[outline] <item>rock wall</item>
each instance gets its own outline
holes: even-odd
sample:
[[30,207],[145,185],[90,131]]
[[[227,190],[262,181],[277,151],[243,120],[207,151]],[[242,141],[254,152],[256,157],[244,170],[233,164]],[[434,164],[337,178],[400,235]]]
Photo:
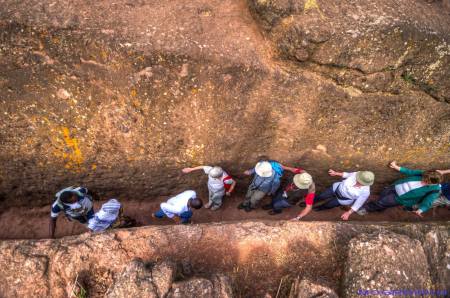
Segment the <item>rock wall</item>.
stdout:
[[283,222],[274,223],[249,222],[245,223],[213,224],[182,226],[153,226],[124,230],[110,231],[99,235],[86,234],[54,240],[0,241],[0,292],[3,297],[66,297],[73,288],[74,281],[78,281],[91,297],[127,297],[131,296],[180,297],[180,293],[204,293],[203,297],[262,297],[266,294],[282,297],[316,297],[321,293],[330,297],[357,297],[361,295],[357,290],[428,290],[443,291],[449,289],[449,224],[392,224],[380,225],[366,224]]
[[325,175],[328,168],[374,170],[377,176],[376,190],[396,177],[384,166],[391,159],[416,167],[449,167],[450,108],[449,11],[447,1],[357,1],[283,0],[168,1],[78,1],[21,1],[0,0],[0,167],[0,198],[4,205],[39,204],[48,203],[58,188],[74,184],[84,184],[101,194],[146,199],[158,195],[168,195],[187,187],[198,187],[200,183],[196,177],[181,177],[178,169],[190,164],[217,163],[223,165],[245,185],[240,173],[255,162],[257,155],[265,154],[289,164],[303,166],[314,175],[319,187],[325,187],[331,180]]

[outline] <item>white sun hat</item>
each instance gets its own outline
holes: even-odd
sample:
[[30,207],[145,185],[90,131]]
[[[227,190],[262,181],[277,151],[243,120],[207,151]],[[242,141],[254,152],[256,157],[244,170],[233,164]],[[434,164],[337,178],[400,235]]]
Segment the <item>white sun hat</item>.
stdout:
[[270,163],[266,161],[261,161],[256,164],[255,169],[256,174],[262,177],[271,177],[273,173],[273,171],[272,167]]
[[223,169],[221,167],[215,166],[209,171],[208,175],[212,178],[218,178],[222,177],[223,173]]

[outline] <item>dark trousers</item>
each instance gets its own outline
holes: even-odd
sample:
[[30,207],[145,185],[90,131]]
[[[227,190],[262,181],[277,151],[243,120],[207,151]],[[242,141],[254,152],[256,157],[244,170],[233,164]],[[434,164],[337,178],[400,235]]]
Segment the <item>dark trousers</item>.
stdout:
[[284,193],[283,189],[280,188],[272,199],[271,204],[273,210],[277,212],[281,212],[283,210],[281,209],[292,207],[292,206],[284,196],[283,198],[283,193]]
[[334,191],[333,192],[333,187],[330,187],[323,192],[314,199],[315,203],[319,202],[323,202],[326,201],[326,202],[318,207],[314,208],[317,210],[322,210],[331,209],[337,207],[341,205],[338,200],[338,198]]
[[378,200],[376,201],[371,201],[367,203],[366,203],[364,207],[367,212],[382,211],[388,208],[389,208],[401,205],[398,203],[396,199],[398,196],[395,190],[395,186],[391,186],[387,187],[382,191]]
[[[181,223],[189,223],[193,214],[194,213],[190,210],[188,211],[186,211],[178,215],[180,217],[181,221]],[[158,211],[154,213],[155,217],[159,218],[163,218],[167,216],[166,215],[160,208]]]

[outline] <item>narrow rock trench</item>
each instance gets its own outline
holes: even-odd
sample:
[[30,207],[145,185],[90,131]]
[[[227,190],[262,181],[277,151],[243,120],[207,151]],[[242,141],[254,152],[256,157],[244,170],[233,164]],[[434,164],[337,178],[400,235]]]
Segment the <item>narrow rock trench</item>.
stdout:
[[[297,206],[272,217],[260,209],[248,213],[235,207],[242,201],[249,179],[243,175],[263,154],[284,164],[305,169],[313,176],[319,193],[336,180],[326,174],[330,168],[340,171],[370,170],[376,174],[370,198],[375,199],[382,189],[401,176],[387,166],[391,160],[414,169],[450,169],[450,2],[446,0],[289,0],[180,0],[162,1],[2,0],[0,12],[0,297],[70,297],[84,289],[88,297],[203,297],[207,298],[250,297],[344,297],[377,296],[370,291],[406,289],[449,290],[449,209],[440,208],[430,211],[422,218],[398,208],[362,216],[353,213],[350,222],[341,222],[342,209],[312,212],[301,222],[289,222],[301,209]],[[56,191],[70,185],[84,185],[100,196],[96,209],[108,198],[119,198],[127,215],[137,219],[138,227],[92,234],[80,224],[59,217],[56,239],[48,239],[49,212]],[[239,182],[237,190],[218,211],[201,209],[194,213],[192,225],[174,225],[168,220],[157,221],[150,216],[163,200],[186,189],[195,189],[200,197],[206,199],[205,174],[181,174],[181,168],[199,165],[220,165]]]
[[[20,207],[12,207],[5,210],[0,214],[0,239],[44,239],[49,237],[49,217],[51,205],[39,207],[28,208]],[[193,223],[198,224],[214,223],[263,221],[274,222],[293,219],[303,208],[296,206],[286,210],[280,215],[269,215],[267,211],[260,209],[248,213],[235,207],[244,199],[239,194],[226,199],[223,207],[216,211],[202,209],[195,212],[193,218]],[[388,210],[382,213],[374,213],[363,216],[354,213],[350,220],[356,223],[366,224],[380,222],[419,223],[434,222],[448,222],[449,216],[449,210],[443,207],[436,208],[428,213],[422,218],[399,207]],[[151,201],[133,200],[122,200],[126,216],[127,215],[137,220],[137,226],[174,225],[173,221],[166,219],[158,220],[151,217],[151,213],[159,209],[159,204],[168,198],[162,197]],[[76,235],[89,232],[85,226],[77,222],[67,220],[64,216],[59,216],[56,235],[57,239],[64,236]],[[320,221],[337,222],[342,221],[340,217],[347,209],[335,208],[335,209],[317,212],[313,211],[302,221]],[[94,205],[97,210],[105,201],[95,201]],[[270,202],[267,197],[263,202]]]

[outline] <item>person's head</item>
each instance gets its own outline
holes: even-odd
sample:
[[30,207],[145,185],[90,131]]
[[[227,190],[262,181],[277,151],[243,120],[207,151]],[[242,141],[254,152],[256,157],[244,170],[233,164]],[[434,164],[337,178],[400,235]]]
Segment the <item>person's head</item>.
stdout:
[[198,209],[202,208],[203,204],[203,201],[201,199],[197,198],[194,198],[189,201],[189,205],[191,208]]
[[358,171],[356,175],[356,180],[360,185],[365,186],[369,186],[373,184],[374,182],[375,176],[373,172],[369,171]]
[[312,176],[308,173],[306,172],[304,172],[300,174],[296,174],[293,179],[294,183],[295,186],[300,189],[308,189],[311,185],[313,182]]
[[265,177],[271,177],[273,173],[273,170],[271,165],[270,162],[266,161],[261,161],[257,163],[255,167],[255,171],[258,176]]
[[440,184],[443,180],[443,179],[442,175],[438,172],[434,170],[426,170],[422,175],[422,181],[427,184]]
[[221,178],[223,174],[223,169],[221,167],[215,166],[209,171],[208,175],[212,178]]
[[67,204],[72,204],[76,202],[77,202],[77,198],[76,194],[70,191],[65,191],[61,193],[60,198],[61,202]]

